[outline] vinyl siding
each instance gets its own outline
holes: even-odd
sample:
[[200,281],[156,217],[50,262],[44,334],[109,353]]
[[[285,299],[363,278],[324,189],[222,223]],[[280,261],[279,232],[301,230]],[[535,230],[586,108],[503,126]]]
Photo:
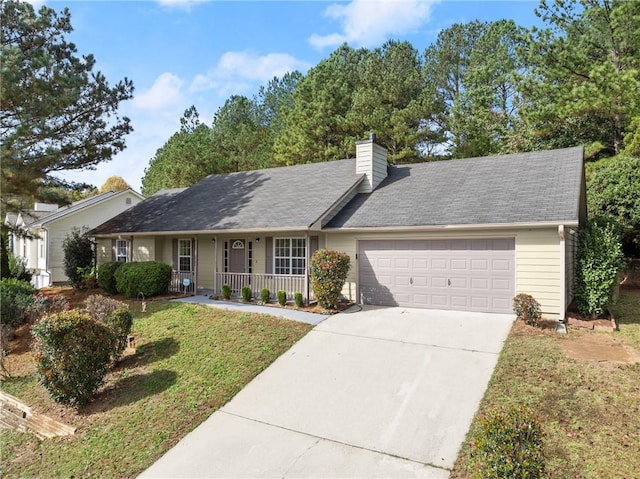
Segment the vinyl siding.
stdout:
[[148,237],[136,237],[130,242],[130,246],[132,250],[130,254],[132,258],[132,261],[137,262],[154,261],[155,255],[155,239]]
[[[99,225],[139,202],[139,198],[132,194],[128,193],[123,195],[106,199],[98,203],[86,207],[68,215],[55,220],[44,226],[49,232],[48,264],[52,282],[64,282],[68,281],[63,268],[64,256],[62,243],[74,227],[81,228],[85,227],[89,229]],[[99,260],[99,265],[101,260],[100,255],[107,254],[98,250]],[[131,198],[131,204],[126,204],[126,198]],[[111,260],[110,247],[109,248],[108,262]]]
[[357,241],[372,239],[436,239],[440,238],[515,237],[516,277],[516,293],[528,293],[539,301],[544,315],[553,318],[561,315],[560,294],[560,240],[556,228],[537,229],[454,231],[441,232],[363,233],[354,234],[342,233],[327,233],[326,246],[331,249],[345,252],[351,257],[351,267],[342,294],[354,301],[357,297],[358,266],[356,261]]

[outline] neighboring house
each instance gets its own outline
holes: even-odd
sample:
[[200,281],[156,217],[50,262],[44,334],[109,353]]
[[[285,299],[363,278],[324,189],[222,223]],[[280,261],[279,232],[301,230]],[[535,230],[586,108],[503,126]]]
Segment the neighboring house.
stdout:
[[217,294],[224,283],[236,291],[249,284],[257,297],[262,287],[311,295],[307,273],[310,257],[317,248],[325,247],[349,253],[352,267],[343,291],[345,296],[360,303],[444,309],[512,313],[512,297],[519,292],[531,294],[540,302],[545,316],[562,317],[572,298],[577,229],[586,217],[582,147],[490,157],[388,166],[386,150],[372,139],[357,143],[356,159],[209,176],[190,188],[162,191],[92,230],[98,241],[98,263],[113,260],[140,261],[157,260],[174,266],[173,290],[181,290],[183,277],[190,280],[192,290],[212,290]]
[[17,235],[12,232],[9,236],[9,247],[15,256],[25,258],[27,267],[33,272],[33,285],[39,288],[49,286],[54,283],[68,282],[68,279],[64,271],[64,254],[62,246],[64,240],[74,227],[91,229],[142,201],[145,197],[130,189],[114,192],[109,192],[72,203],[68,206],[59,208],[56,204],[35,203],[34,210],[19,213],[8,214],[5,221],[12,228],[27,231],[33,238]]

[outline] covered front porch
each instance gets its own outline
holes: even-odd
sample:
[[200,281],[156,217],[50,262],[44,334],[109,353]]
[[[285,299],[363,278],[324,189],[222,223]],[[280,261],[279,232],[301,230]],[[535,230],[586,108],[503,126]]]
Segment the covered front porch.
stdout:
[[221,296],[223,286],[228,285],[234,298],[241,297],[242,288],[247,286],[251,288],[253,298],[259,300],[263,289],[268,288],[272,300],[276,300],[278,291],[286,291],[288,301],[293,301],[295,293],[301,293],[306,304],[314,299],[309,277],[309,264],[311,256],[319,247],[320,238],[307,232],[281,232],[279,237],[262,234],[200,235],[189,238],[166,238],[156,242],[156,256],[171,261],[174,269],[170,286],[170,291],[193,294],[203,291],[211,292],[215,296]]

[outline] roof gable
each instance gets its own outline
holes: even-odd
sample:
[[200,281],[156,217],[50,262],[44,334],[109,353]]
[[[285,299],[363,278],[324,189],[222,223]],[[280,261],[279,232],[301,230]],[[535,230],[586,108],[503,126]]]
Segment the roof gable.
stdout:
[[[127,189],[114,192],[108,192],[77,201],[69,205],[50,212],[30,212],[35,219],[36,220],[26,226],[37,227],[47,224],[76,213],[87,208],[104,202],[111,199],[130,194],[142,200],[144,197],[131,189]],[[45,213],[41,215],[33,215],[33,213]]]
[[577,148],[424,163],[391,168],[387,179],[372,193],[358,195],[328,223],[327,228],[349,228],[472,225],[539,223],[577,223],[579,219],[583,163],[583,149]]

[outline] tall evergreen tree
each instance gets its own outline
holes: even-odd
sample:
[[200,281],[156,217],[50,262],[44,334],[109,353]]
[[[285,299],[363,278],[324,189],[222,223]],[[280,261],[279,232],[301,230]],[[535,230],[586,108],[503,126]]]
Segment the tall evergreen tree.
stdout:
[[78,57],[76,46],[64,38],[72,32],[70,14],[66,8],[59,13],[44,5],[37,14],[32,5],[25,2],[6,0],[0,3],[1,26],[0,31],[1,88],[0,93],[0,134],[2,210],[20,208],[22,204],[36,200],[45,201],[69,201],[66,197],[59,195],[60,190],[52,187],[69,186],[55,176],[59,171],[92,169],[125,148],[124,136],[133,130],[128,119],[117,114],[119,104],[132,97],[133,83],[126,78],[111,87],[102,73],[94,71],[95,60],[92,55]]
[[[618,153],[623,149],[625,132],[632,133],[632,120],[640,115],[640,3],[635,1],[613,0],[582,0],[578,3],[559,0],[551,2],[543,0],[535,13],[549,26],[544,29],[533,29],[527,51],[531,70],[528,87],[532,106],[527,110],[528,118],[541,138],[556,147],[589,142],[600,144],[605,153]],[[567,145],[557,145],[559,139]]]

